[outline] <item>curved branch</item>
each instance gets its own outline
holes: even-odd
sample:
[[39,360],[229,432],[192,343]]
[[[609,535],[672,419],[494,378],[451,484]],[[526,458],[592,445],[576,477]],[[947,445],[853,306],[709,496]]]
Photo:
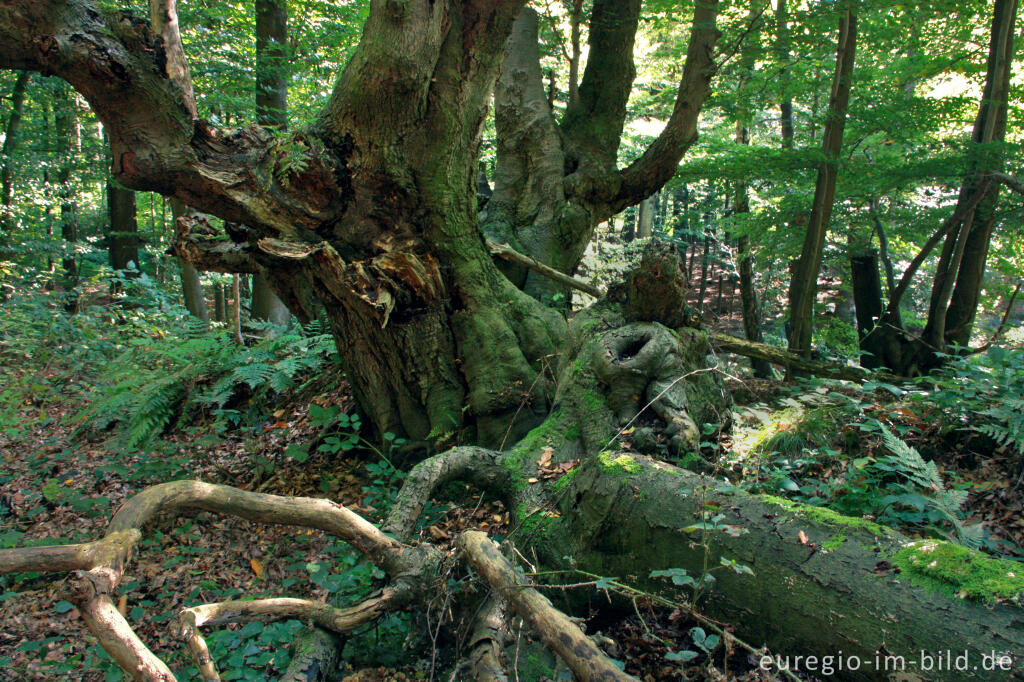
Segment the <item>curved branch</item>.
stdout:
[[510,472],[499,464],[503,454],[499,452],[477,447],[457,447],[422,461],[410,471],[402,487],[401,493],[382,528],[401,540],[410,540],[415,525],[431,495],[439,487],[456,479],[467,479],[489,488],[497,488],[509,480]]
[[529,622],[539,637],[566,662],[578,681],[636,682],[636,678],[623,672],[562,612],[554,608],[550,601],[534,589],[524,585],[512,566],[501,554],[497,546],[486,534],[478,531],[466,531],[458,537],[456,544],[474,570],[522,617]]
[[[317,621],[343,628],[375,616],[380,610],[411,598],[419,590],[430,589],[425,576],[433,576],[441,557],[440,551],[428,544],[410,548],[385,535],[374,525],[343,506],[325,499],[281,496],[250,492],[226,486],[186,480],[155,485],[128,499],[111,519],[105,538],[91,543],[65,546],[0,550],[0,574],[29,570],[52,572],[80,569],[71,600],[77,604],[90,629],[113,659],[135,679],[150,682],[170,682],[175,679],[165,665],[141,642],[111,601],[141,535],[141,528],[162,513],[178,513],[188,510],[207,511],[267,523],[316,528],[343,539],[390,575],[398,585],[377,598],[345,612],[319,606]],[[246,609],[270,608],[266,602],[253,606],[223,607],[220,611],[237,613]],[[294,600],[271,604],[280,610],[299,608]],[[202,655],[202,641],[189,642],[194,654]],[[195,613],[204,614],[221,605],[198,607]],[[306,604],[300,605],[308,611],[316,609]],[[214,616],[202,615],[208,622]]]
[[611,203],[610,216],[629,206],[638,203],[664,185],[674,174],[681,158],[697,138],[697,122],[701,108],[710,91],[710,82],[715,70],[713,52],[720,33],[716,26],[718,11],[718,0],[698,0],[694,7],[693,23],[683,72],[673,112],[663,131],[639,158],[621,172],[622,183],[618,194]]

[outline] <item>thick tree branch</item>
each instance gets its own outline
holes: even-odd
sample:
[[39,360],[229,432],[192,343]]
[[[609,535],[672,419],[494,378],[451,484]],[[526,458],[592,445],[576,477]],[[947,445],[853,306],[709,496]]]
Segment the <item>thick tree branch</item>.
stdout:
[[641,0],[595,0],[590,21],[589,56],[575,102],[570,104],[560,128],[580,161],[593,158],[603,167],[614,167],[626,114],[626,107],[636,73],[633,51],[641,6]]
[[715,45],[720,33],[716,27],[718,0],[698,0],[694,8],[693,24],[681,81],[673,112],[663,131],[640,157],[621,172],[622,183],[618,194],[611,203],[610,216],[629,206],[638,203],[661,187],[672,177],[683,155],[696,139],[698,117],[703,104],[710,91],[710,84],[715,68],[713,56]]

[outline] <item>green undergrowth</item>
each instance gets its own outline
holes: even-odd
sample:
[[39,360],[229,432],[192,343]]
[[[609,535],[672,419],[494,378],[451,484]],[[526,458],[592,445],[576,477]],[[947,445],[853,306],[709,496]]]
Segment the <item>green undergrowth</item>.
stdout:
[[739,484],[749,490],[801,505],[801,513],[828,523],[850,525],[849,520],[862,520],[876,529],[890,527],[912,535],[947,539],[973,548],[1000,551],[981,524],[967,522],[967,487],[910,444],[924,439],[917,418],[907,407],[916,387],[867,382],[863,387],[846,382],[811,380],[798,384],[775,405],[754,405],[742,410],[731,448],[721,457],[721,464],[738,474]]

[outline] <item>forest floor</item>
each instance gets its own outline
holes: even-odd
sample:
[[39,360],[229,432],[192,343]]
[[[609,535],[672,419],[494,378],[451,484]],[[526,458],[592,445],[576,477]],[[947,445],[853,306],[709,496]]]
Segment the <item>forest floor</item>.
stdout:
[[[15,415],[7,414],[0,438],[0,538],[17,539],[20,544],[87,541],[101,536],[112,510],[145,487],[172,478],[194,478],[277,495],[328,496],[368,518],[379,520],[381,502],[396,489],[397,480],[383,480],[366,455],[315,456],[301,464],[283,456],[290,444],[317,440],[321,429],[309,419],[309,405],[350,407],[352,401],[343,379],[330,372],[312,392],[282,396],[259,433],[215,436],[206,428],[175,429],[164,434],[158,451],[125,455],[114,437],[85,438],[75,433],[74,416],[85,409],[89,391],[74,386],[61,371],[12,365],[7,357],[0,370],[11,383],[24,383],[26,371],[34,373],[33,381],[61,380],[60,399],[25,400]],[[142,639],[184,679],[192,679],[182,643],[172,631],[173,617],[181,607],[243,596],[254,598],[293,595],[344,603],[373,588],[372,571],[343,546],[318,531],[269,526],[202,513],[186,519],[161,519],[150,528],[123,584],[117,604]],[[0,680],[121,680],[64,594],[65,581],[52,575],[22,574],[0,596]],[[590,628],[601,630],[628,671],[647,681],[679,679],[679,666],[663,658],[670,649],[690,641],[689,629],[695,625],[685,614],[638,600],[636,613],[609,617],[595,608]],[[407,618],[357,635],[348,645],[345,682],[376,682],[432,679],[430,659],[403,654],[424,644]],[[463,502],[430,509],[422,531],[444,547],[459,532],[472,527],[496,535],[507,533],[508,515],[501,502],[467,494]],[[225,679],[264,679],[263,674],[242,678],[231,675],[231,664],[270,669],[274,647],[287,647],[298,624],[285,628],[264,628],[258,635],[230,625],[223,646],[229,657]],[[758,680],[753,659],[738,652],[727,661],[726,673],[708,672],[706,679]],[[529,672],[524,638],[522,680],[569,679],[567,670],[551,669],[551,676]],[[233,650],[243,657],[232,661]]]
[[[95,360],[77,362],[87,349],[69,346],[38,359],[33,339],[9,341],[0,350],[0,546],[86,541],[101,535],[113,509],[148,485],[188,477],[279,495],[328,496],[372,520],[380,520],[402,477],[369,448],[319,447],[302,461],[288,454],[296,444],[325,442],[321,413],[332,407],[349,412],[353,401],[343,379],[333,370],[262,405],[263,419],[247,430],[218,429],[210,419],[171,426],[148,449],[125,449],[115,431],[83,434],[76,429],[106,368]],[[871,466],[853,471],[850,461],[877,460],[883,455],[877,434],[859,427],[873,421],[886,424],[940,468],[950,486],[969,493],[963,523],[985,522],[989,544],[1004,556],[1024,557],[1024,460],[1009,447],[996,445],[970,430],[944,428],[929,416],[934,408],[898,400],[886,388],[858,389],[746,379],[739,360],[720,359],[738,404],[733,432],[705,446],[701,461],[687,463],[757,490],[794,490],[849,504],[858,475],[871,477]],[[118,605],[143,640],[186,679],[196,679],[180,642],[170,628],[180,607],[232,598],[295,595],[347,604],[375,588],[375,571],[344,545],[319,533],[199,514],[187,519],[163,519],[149,528],[121,589]],[[64,595],[65,581],[52,575],[22,574],[0,579],[0,680],[121,680]],[[608,615],[606,596],[594,589],[588,630],[599,631],[613,643],[609,652],[644,682],[683,679],[681,664],[665,658],[667,652],[694,649],[696,623],[688,614],[638,600],[632,613]],[[403,614],[388,619],[350,639],[346,647],[347,682],[440,679],[431,659],[450,661],[458,643],[423,639],[431,624],[422,614]],[[293,622],[229,628],[208,638],[225,679],[267,679],[287,661],[287,647],[300,624]],[[448,489],[457,502],[430,506],[420,532],[442,546],[467,527],[500,536],[507,532],[508,514],[499,501]],[[737,649],[724,658],[720,650],[714,658],[701,653],[685,666],[689,680],[761,680],[754,657]],[[526,668],[534,653],[524,634],[511,655],[523,665],[520,680],[568,679],[566,670]],[[869,517],[894,480],[880,476],[874,498],[860,496],[856,512]],[[881,519],[915,535],[922,525],[911,509]],[[729,330],[736,317],[723,314],[715,325]],[[827,481],[845,481],[846,488],[824,486]],[[103,335],[120,333],[113,320]]]

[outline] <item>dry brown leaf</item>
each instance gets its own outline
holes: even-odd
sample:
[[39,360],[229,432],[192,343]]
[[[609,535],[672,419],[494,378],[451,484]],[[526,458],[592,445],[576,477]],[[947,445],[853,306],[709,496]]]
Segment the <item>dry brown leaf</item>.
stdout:
[[542,447],[542,453],[538,463],[539,467],[542,468],[546,467],[550,462],[553,455],[553,448],[549,446]]
[[448,535],[446,531],[435,525],[431,525],[428,529],[429,534],[436,540],[446,539]]
[[127,594],[122,594],[118,600],[117,609],[121,616],[124,617],[127,615]]
[[266,579],[266,570],[262,562],[258,559],[254,558],[250,560],[250,566],[254,574],[260,579]]

